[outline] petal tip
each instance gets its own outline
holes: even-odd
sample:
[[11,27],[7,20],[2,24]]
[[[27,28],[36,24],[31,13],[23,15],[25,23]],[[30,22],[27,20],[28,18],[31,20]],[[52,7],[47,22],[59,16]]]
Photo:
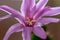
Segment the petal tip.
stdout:
[[46,39],[47,37],[47,35],[45,33],[39,38]]
[[47,35],[45,35],[41,38],[44,39],[48,38],[47,37]]

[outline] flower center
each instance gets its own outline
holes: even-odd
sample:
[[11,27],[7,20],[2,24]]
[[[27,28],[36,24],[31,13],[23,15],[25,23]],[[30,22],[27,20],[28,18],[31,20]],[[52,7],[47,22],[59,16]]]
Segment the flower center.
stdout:
[[33,26],[35,23],[37,21],[32,18],[27,18],[26,25],[28,27],[33,27]]

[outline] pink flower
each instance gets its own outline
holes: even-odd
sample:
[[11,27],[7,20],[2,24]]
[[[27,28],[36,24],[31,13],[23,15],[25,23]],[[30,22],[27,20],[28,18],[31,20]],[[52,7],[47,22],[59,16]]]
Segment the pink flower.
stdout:
[[46,39],[47,36],[46,33],[41,26],[45,25],[52,22],[59,22],[60,20],[60,19],[56,18],[45,18],[42,16],[54,16],[60,14],[59,11],[60,13],[60,7],[54,7],[50,8],[52,7],[47,7],[46,5],[48,1],[49,0],[39,0],[39,1],[36,5],[35,0],[23,0],[22,3],[20,11],[18,11],[8,6],[4,5],[0,6],[0,10],[7,12],[9,15],[3,17],[1,18],[0,16],[0,21],[2,21],[2,20],[10,17],[14,17],[15,19],[19,21],[19,23],[17,23],[11,26],[7,32],[6,33],[3,40],[8,40],[9,36],[13,33],[15,32],[19,32],[22,31],[22,34],[23,40],[31,40],[31,34],[32,32],[37,36],[43,39]]

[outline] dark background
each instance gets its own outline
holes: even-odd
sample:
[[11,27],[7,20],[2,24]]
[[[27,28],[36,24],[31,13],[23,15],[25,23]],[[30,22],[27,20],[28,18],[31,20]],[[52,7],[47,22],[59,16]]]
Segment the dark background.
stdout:
[[[6,32],[10,26],[18,22],[18,21],[11,17],[11,18],[6,19],[0,22],[0,40],[3,40],[3,38]],[[57,23],[51,23],[47,25],[47,31],[48,31],[50,36],[53,37],[54,40],[60,40],[60,23],[59,22]],[[21,4],[21,0],[0,0],[0,5],[7,5],[17,10],[19,10],[19,8]],[[9,40],[22,40],[21,33],[22,32],[18,33],[14,33],[10,36]],[[47,5],[54,7],[52,6],[56,7],[54,6],[60,6],[60,0],[49,0],[48,4]],[[0,11],[0,17],[7,15],[8,14],[2,11]],[[60,18],[60,15],[56,15],[58,16],[53,16],[59,18]]]

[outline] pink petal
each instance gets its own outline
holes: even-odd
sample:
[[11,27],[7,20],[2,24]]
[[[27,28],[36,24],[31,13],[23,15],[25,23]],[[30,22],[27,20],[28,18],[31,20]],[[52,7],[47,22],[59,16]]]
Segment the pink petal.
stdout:
[[21,8],[21,12],[26,14],[25,15],[25,16],[29,16],[30,12],[30,9],[34,7],[35,3],[35,0],[23,0],[22,3]]
[[42,29],[44,28],[38,27],[34,27],[33,33],[37,36],[43,39],[46,39],[47,36],[44,30]]
[[11,14],[15,16],[16,16],[20,15],[18,11],[8,6],[4,5],[2,5],[1,7],[0,5],[0,10],[4,11],[11,15]]
[[20,12],[8,6],[4,5],[2,5],[1,7],[0,5],[0,10],[4,11],[11,15],[11,16],[19,18],[19,20],[23,22],[24,21],[24,17],[22,16]]
[[47,7],[43,7],[45,8],[35,14],[34,17],[34,19],[37,19],[43,15],[46,11],[50,10],[50,7],[49,6],[45,6]]
[[19,23],[12,25],[8,30],[5,35],[3,40],[8,40],[9,37],[12,33],[21,31],[23,26]]
[[45,7],[48,1],[49,0],[39,0],[39,1],[36,6],[36,10],[39,11]]
[[3,17],[0,17],[0,21],[1,21],[10,17],[11,17],[11,15],[7,15]]
[[22,33],[23,40],[31,40],[31,34],[32,28],[28,27],[26,29],[25,27]]
[[31,10],[30,14],[30,18],[34,18],[33,17],[36,13],[36,6],[34,6]]
[[50,24],[48,23],[54,22],[55,23],[60,21],[60,19],[56,18],[43,18],[39,20],[39,22],[45,25],[46,24]]
[[60,7],[55,7],[51,8],[50,6],[50,10],[46,11],[43,15],[44,16],[54,16],[60,14]]

